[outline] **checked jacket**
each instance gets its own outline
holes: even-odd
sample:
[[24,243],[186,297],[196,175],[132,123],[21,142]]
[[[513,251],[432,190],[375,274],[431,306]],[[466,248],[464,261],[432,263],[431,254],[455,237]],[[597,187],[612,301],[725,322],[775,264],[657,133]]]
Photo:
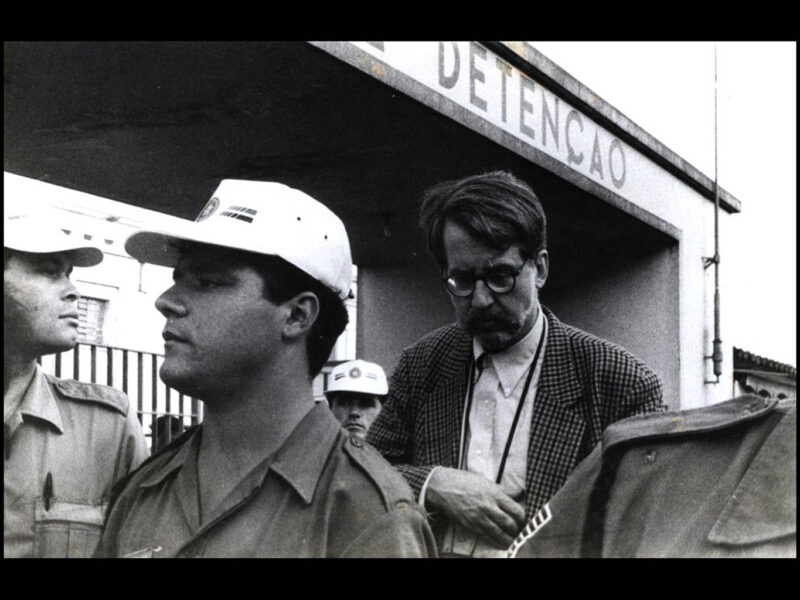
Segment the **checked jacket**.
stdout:
[[[561,487],[570,473],[601,439],[603,430],[611,423],[633,415],[664,410],[660,380],[647,366],[621,347],[561,322],[542,305],[549,327],[542,369],[532,411],[524,504],[528,519]],[[389,395],[380,414],[370,428],[367,439],[405,476],[417,497],[431,470],[436,466],[457,468],[462,414],[465,407],[468,375],[472,357],[472,338],[455,323],[435,330],[404,351],[390,381]]]

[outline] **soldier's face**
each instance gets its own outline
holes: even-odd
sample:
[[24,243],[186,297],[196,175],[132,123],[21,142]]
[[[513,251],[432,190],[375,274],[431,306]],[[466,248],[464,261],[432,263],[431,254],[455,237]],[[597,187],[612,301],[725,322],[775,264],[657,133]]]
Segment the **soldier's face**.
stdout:
[[[476,281],[473,293],[465,297],[450,296],[459,324],[470,334],[478,338],[484,348],[490,352],[497,352],[519,341],[532,327],[538,315],[538,289],[544,284],[547,274],[547,252],[543,251],[534,259],[527,262],[516,277],[516,283],[512,290],[502,294],[491,291],[484,281]],[[519,245],[513,245],[505,250],[499,250],[474,237],[462,227],[451,222],[446,222],[444,230],[444,243],[448,275],[484,276],[492,270],[516,271],[524,262]]]
[[182,254],[173,272],[174,284],[156,300],[156,307],[167,319],[162,335],[165,341],[165,360],[159,371],[162,381],[179,391],[208,401],[222,395],[233,396],[272,360],[282,341],[281,327],[288,317],[288,308],[283,305],[275,305],[263,296],[263,278],[251,267],[231,265],[226,259],[226,254],[211,246],[196,245],[189,253]]
[[344,428],[358,437],[364,439],[369,428],[380,412],[382,407],[380,400],[375,396],[369,394],[340,392],[330,396],[329,405],[334,415]]
[[13,352],[19,352],[27,359],[70,349],[78,342],[78,313],[77,304],[80,294],[69,278],[73,268],[72,260],[68,252],[50,253],[34,253],[12,252],[4,264],[4,332],[5,346]]

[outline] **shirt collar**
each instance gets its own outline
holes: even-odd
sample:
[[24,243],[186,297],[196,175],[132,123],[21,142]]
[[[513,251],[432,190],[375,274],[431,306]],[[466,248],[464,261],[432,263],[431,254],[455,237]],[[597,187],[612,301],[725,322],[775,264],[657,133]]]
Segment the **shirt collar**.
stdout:
[[[537,303],[538,315],[532,328],[525,336],[513,345],[499,352],[485,355],[484,361],[489,360],[495,371],[503,389],[504,396],[508,397],[513,391],[529,367],[534,356],[540,340],[545,332],[545,318],[541,305]],[[477,338],[473,338],[473,354],[476,361],[485,351]]]
[[[247,487],[258,486],[263,480],[270,468],[285,480],[308,505],[311,501],[331,448],[341,428],[339,423],[324,403],[319,403],[306,414],[274,456],[274,460],[270,461],[267,456],[240,483]],[[157,485],[173,472],[183,467],[193,454],[194,447],[198,445],[202,431],[202,424],[168,459],[151,474],[140,482],[140,487],[148,487]]]
[[324,403],[318,403],[301,421],[277,453],[271,468],[285,479],[290,486],[302,497],[306,504],[310,503],[332,447],[341,430],[341,426]]
[[159,484],[170,474],[174,471],[182,468],[196,450],[195,448],[199,445],[202,433],[202,424],[195,428],[186,440],[175,449],[173,454],[164,460],[161,464],[156,467],[154,471],[147,476],[143,478],[139,484],[140,487],[151,487]]
[[22,421],[23,415],[39,419],[48,422],[61,433],[63,433],[63,421],[53,392],[41,367],[37,363],[34,373],[15,414],[11,416],[8,425],[11,430],[15,429]]

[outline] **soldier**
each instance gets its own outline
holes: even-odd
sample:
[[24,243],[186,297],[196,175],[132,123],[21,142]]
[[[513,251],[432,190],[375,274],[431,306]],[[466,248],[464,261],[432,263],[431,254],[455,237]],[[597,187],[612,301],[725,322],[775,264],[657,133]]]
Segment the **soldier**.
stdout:
[[424,512],[414,504],[410,487],[374,449],[346,433],[327,407],[314,403],[312,380],[322,368],[348,319],[343,300],[349,293],[352,266],[348,239],[342,222],[329,209],[304,193],[279,183],[224,179],[195,222],[168,232],[137,232],[126,241],[126,251],[140,260],[174,268],[174,285],[158,298],[155,306],[165,317],[165,359],[159,374],[164,382],[181,392],[204,401],[204,421],[151,459],[121,486],[110,510],[97,556],[135,557],[425,557],[436,551]]
[[328,388],[325,393],[329,405],[334,415],[346,430],[363,440],[370,426],[380,412],[388,390],[388,386],[385,374],[380,365],[362,360],[351,360],[338,365],[330,372]]
[[106,386],[56,378],[45,374],[37,363],[38,357],[71,349],[77,344],[79,293],[69,278],[74,266],[89,267],[102,262],[103,252],[73,238],[44,215],[8,215],[5,220],[4,255],[4,557],[91,557],[98,540],[112,485],[148,457],[147,445],[134,409],[124,393]]
[[637,416],[612,424],[588,458],[582,462],[559,491],[514,542],[508,554],[523,557],[796,557],[796,398],[780,401],[751,396],[743,396],[705,408]]

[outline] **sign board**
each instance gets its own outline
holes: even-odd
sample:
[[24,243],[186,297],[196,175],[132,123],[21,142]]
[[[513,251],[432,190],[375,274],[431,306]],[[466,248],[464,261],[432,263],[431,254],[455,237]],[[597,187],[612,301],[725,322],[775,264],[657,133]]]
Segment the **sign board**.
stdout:
[[683,182],[544,85],[508,63],[502,58],[477,42],[400,42],[311,42],[316,46],[363,70],[504,145],[529,156],[536,162],[564,176],[583,188],[675,237],[679,237],[680,207],[672,199],[675,195],[696,194]]

